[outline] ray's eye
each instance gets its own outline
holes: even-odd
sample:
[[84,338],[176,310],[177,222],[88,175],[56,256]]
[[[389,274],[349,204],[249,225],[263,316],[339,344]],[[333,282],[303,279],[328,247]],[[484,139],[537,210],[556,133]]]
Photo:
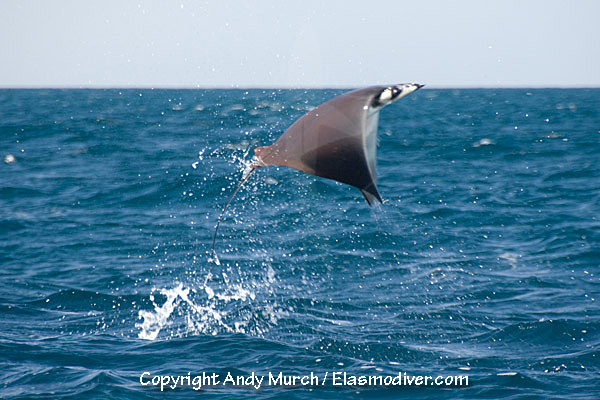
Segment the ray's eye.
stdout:
[[392,97],[394,98],[398,96],[401,92],[401,90],[396,87],[393,87],[392,90]]

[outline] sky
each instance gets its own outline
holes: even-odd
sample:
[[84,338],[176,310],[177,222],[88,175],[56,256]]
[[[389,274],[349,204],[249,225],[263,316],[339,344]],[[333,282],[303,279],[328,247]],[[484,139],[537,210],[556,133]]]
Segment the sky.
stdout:
[[407,82],[425,83],[430,87],[600,87],[600,0],[556,1],[552,0],[454,1],[352,1],[306,0],[284,1],[134,1],[118,0],[90,1],[20,1],[0,2],[0,87],[129,87],[220,88],[350,87]]

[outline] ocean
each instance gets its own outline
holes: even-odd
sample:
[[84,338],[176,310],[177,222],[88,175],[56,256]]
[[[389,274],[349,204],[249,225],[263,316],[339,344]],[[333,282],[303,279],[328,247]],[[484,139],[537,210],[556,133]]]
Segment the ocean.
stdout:
[[211,260],[210,246],[218,215],[239,181],[255,147],[273,143],[298,117],[345,90],[0,90],[0,220],[0,397],[4,399],[71,399],[248,398],[325,399],[382,398],[450,399],[600,399],[600,89],[423,89],[380,111],[377,184],[384,203],[371,209],[356,188],[282,167],[261,168],[234,199],[220,226],[216,246],[220,264]]

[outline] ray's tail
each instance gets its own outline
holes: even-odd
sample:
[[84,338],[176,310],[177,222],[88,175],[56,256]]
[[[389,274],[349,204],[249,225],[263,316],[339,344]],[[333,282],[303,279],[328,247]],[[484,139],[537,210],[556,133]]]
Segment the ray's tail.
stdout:
[[250,170],[245,174],[235,190],[230,197],[221,212],[217,221],[213,237],[211,249],[211,253],[215,260],[217,264],[219,263],[215,249],[215,245],[219,226],[229,206],[236,195],[241,188],[249,179],[253,174],[261,165],[256,163],[250,166]]

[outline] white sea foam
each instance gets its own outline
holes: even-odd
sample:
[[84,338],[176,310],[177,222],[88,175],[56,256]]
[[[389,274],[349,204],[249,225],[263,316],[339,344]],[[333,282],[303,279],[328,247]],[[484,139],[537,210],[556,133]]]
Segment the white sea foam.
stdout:
[[[144,321],[135,325],[140,329],[138,337],[142,339],[153,340],[157,338],[161,331],[170,326],[177,315],[184,316],[185,332],[215,334],[220,331],[231,332],[236,331],[223,321],[223,317],[226,313],[217,309],[214,302],[209,301],[215,297],[213,290],[208,286],[204,288],[209,300],[206,304],[201,304],[198,300],[190,298],[190,293],[191,289],[185,287],[180,283],[175,287],[170,289],[166,288],[156,289],[154,290],[167,297],[165,302],[160,306],[152,294],[150,298],[154,305],[154,311],[147,311],[141,310],[138,317]],[[178,330],[170,336],[176,336],[182,333]]]
[[512,252],[505,252],[499,255],[499,259],[501,259],[506,260],[513,269],[517,268],[518,264],[518,260],[521,256],[519,254]]
[[147,311],[143,310],[139,311],[139,317],[144,322],[136,324],[136,327],[140,328],[141,330],[138,335],[139,338],[144,339],[153,340],[157,337],[161,330],[168,322],[168,320],[173,311],[180,301],[181,296],[187,297],[189,289],[184,289],[182,284],[179,284],[178,286],[172,289],[160,289],[159,292],[167,297],[166,301],[160,306],[155,302],[153,293],[150,298],[154,305],[154,311]]
[[473,144],[472,146],[476,148],[478,147],[485,146],[493,145],[496,143],[491,139],[487,138],[483,138],[474,143]]
[[270,267],[263,281],[244,281],[230,283],[227,276],[223,273],[223,280],[220,285],[212,281],[193,287],[187,287],[181,282],[170,288],[154,288],[149,296],[154,306],[153,310],[139,310],[139,317],[141,321],[135,325],[139,329],[138,337],[142,339],[154,340],[160,337],[171,337],[187,335],[204,334],[215,335],[222,332],[235,333],[248,333],[262,336],[270,326],[276,325],[279,318],[285,314],[276,303],[266,300],[257,300],[257,292],[271,293],[270,285],[275,281],[274,272]]

